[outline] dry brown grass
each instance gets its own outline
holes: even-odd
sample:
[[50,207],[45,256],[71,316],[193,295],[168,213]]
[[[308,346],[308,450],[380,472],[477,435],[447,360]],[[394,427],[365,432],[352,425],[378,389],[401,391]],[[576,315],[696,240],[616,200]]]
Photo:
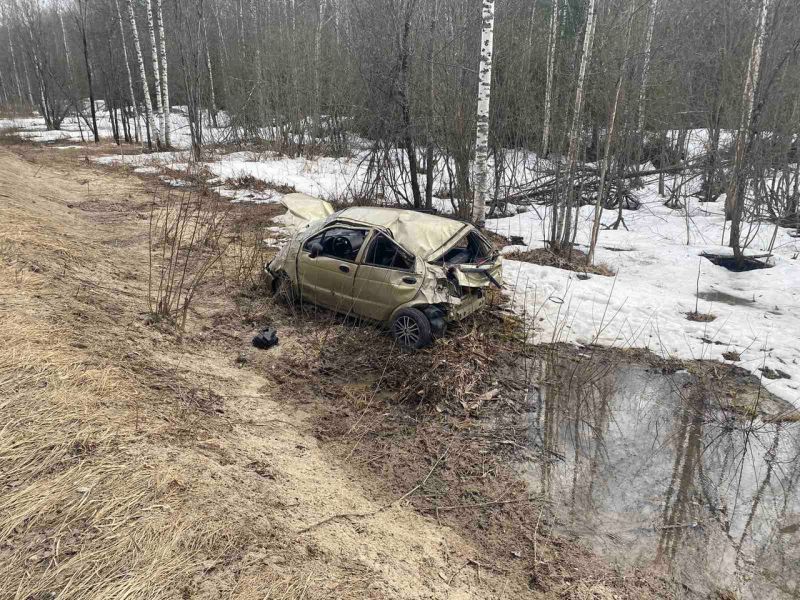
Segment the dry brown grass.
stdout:
[[[289,362],[281,394],[302,393],[307,387],[322,398],[323,409],[315,418],[318,434],[328,448],[357,469],[377,476],[392,497],[402,498],[424,513],[475,541],[478,548],[473,560],[460,565],[451,580],[481,572],[501,573],[507,580],[507,597],[575,598],[657,598],[671,588],[672,583],[651,572],[615,571],[581,546],[554,533],[547,500],[532,492],[514,467],[516,459],[526,455],[528,424],[524,418],[529,387],[537,375],[538,351],[524,344],[523,324],[499,312],[485,311],[457,326],[432,347],[418,353],[399,352],[388,337],[367,326],[358,327],[322,313],[309,317],[316,326],[305,333],[306,359]],[[364,515],[350,512],[339,515],[357,524],[365,522]]]
[[566,255],[554,252],[549,249],[541,248],[524,251],[517,251],[505,255],[508,259],[554,267],[586,274],[587,273],[611,277],[615,275],[614,271],[607,265],[602,263],[588,264],[587,255],[579,250],[573,249]]
[[246,531],[220,513],[214,518],[186,507],[186,488],[191,485],[177,464],[157,445],[141,444],[142,417],[136,414],[141,392],[121,370],[107,365],[91,365],[90,357],[77,355],[66,330],[18,316],[4,315],[0,326],[0,343],[5,350],[0,356],[0,410],[5,417],[0,443],[0,536],[3,540],[0,564],[0,590],[17,590],[11,597],[28,598],[49,595],[66,598],[169,597],[177,590],[189,586],[208,560],[221,559]]
[[[267,374],[283,372],[281,354],[292,350],[291,331],[283,330],[281,346],[265,354],[249,348],[250,328],[235,309],[219,272],[199,292],[184,339],[146,324],[147,299],[148,203],[139,190],[140,180],[108,177],[106,169],[59,173],[50,167],[12,159],[0,148],[0,192],[8,196],[0,206],[0,406],[0,558],[0,597],[19,599],[59,598],[104,599],[159,598],[326,599],[443,597],[451,592],[466,599],[488,597],[491,575],[485,574],[448,586],[437,574],[473,551],[457,534],[400,506],[375,514],[383,499],[344,471],[318,447],[302,418],[277,406]],[[303,528],[334,513],[353,510],[374,514],[366,528],[325,527],[303,534]],[[248,363],[237,368],[233,359],[243,350],[251,352]],[[29,161],[51,160],[52,156],[33,148]],[[285,399],[298,406],[307,400],[297,390]]]
[[0,598],[170,598],[195,592],[212,564],[223,564],[251,540],[256,531],[227,506],[208,501],[222,495],[223,486],[205,483],[198,475],[204,458],[192,452],[177,453],[164,436],[177,415],[186,415],[188,408],[153,394],[160,374],[146,362],[138,367],[120,360],[124,355],[139,356],[124,347],[136,334],[123,324],[140,310],[145,297],[92,281],[129,265],[108,255],[109,248],[81,236],[86,226],[74,221],[67,207],[22,196],[3,206],[0,256],[0,415]]
[[710,313],[701,313],[696,311],[686,312],[686,319],[690,321],[704,323],[713,322],[718,317]]
[[735,351],[727,351],[722,354],[723,359],[733,362],[737,362],[741,360],[741,354]]
[[246,189],[261,192],[268,190],[273,190],[283,194],[295,193],[297,191],[294,186],[262,180],[248,174],[239,175],[225,180],[225,186],[234,189]]

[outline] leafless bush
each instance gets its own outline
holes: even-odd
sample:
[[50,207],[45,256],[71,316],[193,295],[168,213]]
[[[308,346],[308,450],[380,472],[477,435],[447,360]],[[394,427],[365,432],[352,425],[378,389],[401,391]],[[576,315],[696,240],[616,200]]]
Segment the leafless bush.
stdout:
[[291,185],[279,183],[272,181],[267,181],[259,179],[252,175],[244,173],[240,173],[231,178],[228,178],[225,182],[226,187],[230,187],[234,189],[244,189],[257,191],[274,190],[282,194],[288,194],[297,192],[296,188]]
[[602,263],[596,264],[590,264],[585,253],[573,248],[569,253],[563,255],[546,248],[523,251],[516,251],[508,254],[507,258],[518,261],[549,266],[553,266],[558,268],[583,273],[590,273],[609,277],[613,277],[615,273],[610,267]]
[[264,236],[264,229],[260,227],[253,227],[242,230],[233,237],[227,245],[224,257],[223,269],[226,277],[230,279],[236,287],[240,289],[256,287],[261,283],[264,265],[268,262],[267,258],[270,251]]
[[690,321],[697,322],[707,323],[716,320],[716,316],[710,313],[701,313],[694,311],[686,313],[686,319]]
[[180,330],[184,329],[189,308],[198,288],[224,252],[222,238],[227,211],[222,209],[217,201],[187,192],[176,194],[170,192],[159,207],[155,204],[150,216],[148,298],[149,312],[154,318],[174,321]]

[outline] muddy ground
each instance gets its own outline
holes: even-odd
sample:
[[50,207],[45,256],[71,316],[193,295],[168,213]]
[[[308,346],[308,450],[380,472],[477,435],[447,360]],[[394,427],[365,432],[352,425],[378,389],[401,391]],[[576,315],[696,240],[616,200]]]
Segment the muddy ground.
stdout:
[[[279,209],[268,205],[225,206],[225,254],[198,287],[187,313],[185,332],[152,314],[151,221],[171,192],[156,178],[90,165],[86,152],[6,143],[0,150],[0,405],[0,597],[19,598],[667,598],[697,597],[661,564],[642,569],[613,566],[575,539],[555,533],[547,500],[532,493],[513,465],[530,452],[521,420],[549,349],[524,345],[525,328],[497,302],[491,310],[455,328],[433,348],[417,354],[399,353],[381,332],[308,307],[286,307],[269,300],[253,272],[252,244]],[[758,387],[731,366],[695,364],[689,366],[712,383],[733,410],[751,411]],[[265,326],[277,327],[281,344],[265,352],[251,347],[252,336]],[[199,183],[196,189],[179,191],[214,202],[214,194]],[[758,408],[786,418],[785,407],[764,404]],[[683,367],[648,357],[658,369]]]

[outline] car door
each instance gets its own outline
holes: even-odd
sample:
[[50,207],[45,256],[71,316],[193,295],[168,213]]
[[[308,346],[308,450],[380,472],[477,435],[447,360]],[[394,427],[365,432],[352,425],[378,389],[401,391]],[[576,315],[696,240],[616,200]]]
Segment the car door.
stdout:
[[416,258],[398,245],[385,234],[376,231],[370,240],[366,251],[363,255],[355,279],[353,299],[354,312],[362,316],[379,321],[387,321],[397,307],[410,301],[415,297],[422,284],[423,277]]
[[[352,309],[354,280],[357,266],[356,261],[364,245],[369,230],[363,228],[335,225],[313,236],[304,243],[298,255],[298,280],[302,300],[307,300],[340,312],[348,312]],[[318,256],[311,258],[311,246],[316,243],[322,247]]]

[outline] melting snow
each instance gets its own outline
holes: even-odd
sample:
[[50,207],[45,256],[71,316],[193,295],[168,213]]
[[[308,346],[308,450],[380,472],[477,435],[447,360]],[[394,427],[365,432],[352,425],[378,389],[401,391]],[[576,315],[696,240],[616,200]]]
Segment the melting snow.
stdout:
[[[790,236],[790,230],[763,223],[752,233],[751,253],[766,253],[776,232],[771,268],[735,274],[699,256],[704,252],[728,253],[722,242],[724,224],[723,200],[706,205],[690,197],[688,211],[665,208],[654,180],[639,192],[640,210],[623,212],[628,229],[601,230],[596,259],[616,271],[616,277],[591,276],[580,280],[577,273],[507,259],[504,275],[514,310],[526,316],[532,325],[532,340],[647,348],[665,357],[723,360],[723,353],[732,352],[742,357],[737,364],[759,376],[763,368],[790,378],[762,379],[769,390],[800,408],[800,239]],[[328,199],[341,197],[364,172],[363,154],[353,158],[284,158],[271,153],[235,152],[203,163],[219,182],[221,194],[237,202],[278,202],[283,195],[273,190],[224,189],[224,181],[247,176]],[[505,236],[520,236],[525,244],[503,250],[541,248],[548,216],[546,208],[538,205],[511,217],[488,220],[487,227]],[[131,155],[112,155],[95,159],[102,164],[126,164],[143,173],[160,173],[162,169],[186,170],[190,157],[186,151]],[[67,123],[63,132],[44,132],[41,118],[0,120],[0,129],[12,127],[23,130],[20,134],[40,142],[61,139],[82,140],[75,123]],[[590,235],[593,207],[582,207],[578,224],[577,246],[585,251]],[[174,115],[176,146],[188,147],[188,134],[179,115]],[[686,313],[696,309],[702,313],[713,313],[717,318],[711,323],[687,321]],[[690,140],[691,154],[702,148],[701,135]],[[101,121],[101,135],[111,136],[107,119]],[[604,224],[612,223],[617,216],[612,210],[604,214]],[[435,198],[436,207],[448,211],[449,202]],[[725,301],[731,297],[741,298],[742,302]],[[526,169],[531,157],[518,167]],[[698,268],[700,299],[697,293]]]

